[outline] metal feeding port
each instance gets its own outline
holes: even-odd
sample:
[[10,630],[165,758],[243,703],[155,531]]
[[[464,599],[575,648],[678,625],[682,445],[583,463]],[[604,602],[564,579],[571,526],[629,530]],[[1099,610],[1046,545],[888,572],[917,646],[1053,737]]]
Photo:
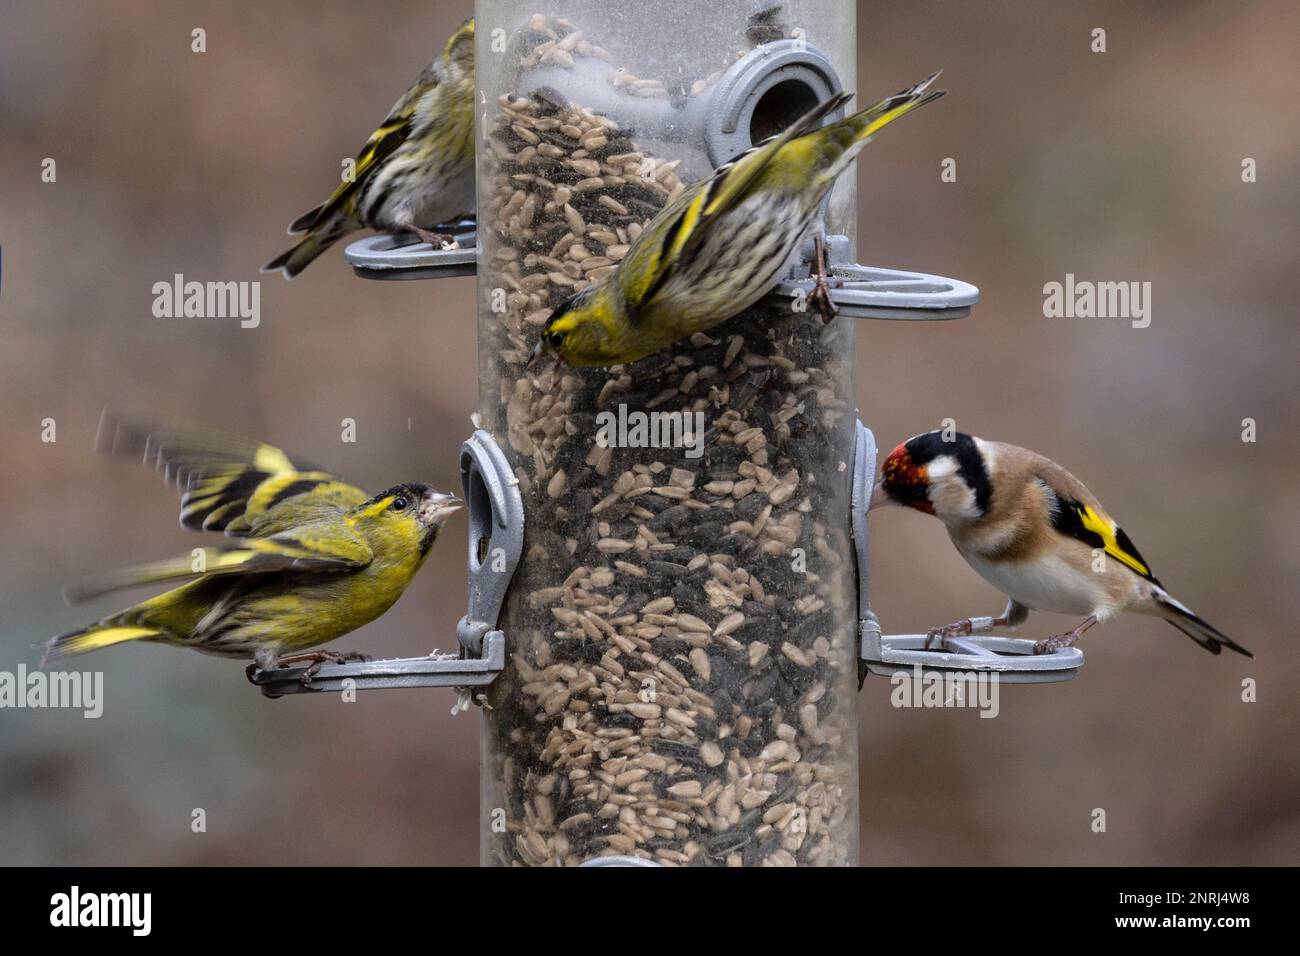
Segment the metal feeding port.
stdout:
[[409,280],[474,275],[476,271],[477,245],[477,228],[474,220],[463,220],[434,230],[452,237],[447,248],[437,248],[410,235],[381,234],[369,236],[349,244],[345,251],[345,258],[359,277],[380,280]]
[[496,626],[502,602],[522,553],[524,513],[517,482],[504,455],[487,432],[479,429],[461,446],[461,478],[469,513],[469,611],[457,624],[459,653],[424,657],[323,664],[307,683],[303,679],[308,665],[254,671],[250,679],[268,697],[341,690],[422,687],[477,688],[490,684],[505,667],[506,636]]
[[[869,573],[869,532],[867,510],[873,490],[877,453],[873,433],[857,421],[851,504],[851,523],[858,569],[860,682],[868,673],[886,676],[914,674],[917,666],[926,671],[995,672],[1002,683],[1046,683],[1070,680],[1085,661],[1079,648],[1061,648],[1050,654],[1033,655],[1034,641],[1000,636],[945,637],[938,649],[925,650],[926,634],[883,635],[878,621],[870,606]],[[975,631],[991,629],[991,618],[972,619]]]

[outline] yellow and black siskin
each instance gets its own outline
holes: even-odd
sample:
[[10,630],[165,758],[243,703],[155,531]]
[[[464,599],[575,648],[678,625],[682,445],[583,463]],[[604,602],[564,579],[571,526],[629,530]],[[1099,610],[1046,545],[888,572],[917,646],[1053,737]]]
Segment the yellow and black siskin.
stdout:
[[[373,496],[268,444],[204,429],[153,430],[125,423],[105,413],[95,446],[110,453],[140,457],[182,492],[180,521],[188,529],[222,531],[234,542],[196,550],[189,555],[103,574],[65,592],[71,603],[136,585],[183,580],[187,583],[48,642],[42,664],[129,641],[162,643],[255,662],[262,669],[347,633],[377,618],[396,602],[423,563],[444,522],[461,505],[455,497],[416,482],[399,484]],[[340,655],[319,652],[309,655],[315,665]]]
[[263,267],[262,272],[280,271],[291,279],[334,243],[362,227],[391,232],[411,231],[425,241],[439,244],[447,238],[430,232],[438,225],[471,211],[474,204],[474,21],[470,18],[449,39],[440,57],[432,62],[400,98],[357,155],[352,175],[323,203],[297,218],[288,229],[291,235],[303,234],[296,244]]
[[[689,187],[655,217],[633,243],[616,270],[559,306],[548,319],[534,357],[549,349],[573,366],[606,366],[632,362],[693,334],[710,329],[756,303],[779,280],[836,180],[880,129],[945,93],[928,89],[938,74],[851,116],[824,126],[819,125],[852,97],[844,92],[820,104],[780,134],[762,142]],[[832,312],[819,245],[818,284],[811,301],[824,312]]]

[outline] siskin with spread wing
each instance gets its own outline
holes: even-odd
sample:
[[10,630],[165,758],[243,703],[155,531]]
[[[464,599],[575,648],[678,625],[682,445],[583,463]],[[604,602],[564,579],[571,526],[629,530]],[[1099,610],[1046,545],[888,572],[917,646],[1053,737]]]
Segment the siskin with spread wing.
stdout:
[[265,273],[280,270],[291,279],[329,247],[348,234],[364,228],[390,232],[412,232],[436,246],[449,238],[432,232],[435,227],[472,210],[474,203],[474,21],[470,18],[450,37],[443,52],[401,97],[355,158],[353,174],[324,203],[302,215],[289,226],[290,235],[305,234],[293,247],[262,267]]
[[[852,98],[845,92],[822,103],[780,134],[762,142],[688,188],[656,216],[633,243],[616,271],[562,303],[548,319],[534,357],[549,348],[571,365],[604,366],[632,362],[692,334],[709,329],[748,308],[769,291],[787,267],[838,176],[881,128],[946,92],[926,91],[938,74],[856,114],[822,127],[818,125]],[[831,312],[819,242],[818,282],[813,301],[823,312]]]
[[261,668],[310,659],[309,678],[323,661],[360,657],[326,652],[298,654],[349,632],[377,618],[395,603],[421,566],[447,517],[459,507],[459,500],[421,483],[402,483],[373,496],[270,445],[216,431],[198,430],[148,430],[104,415],[96,446],[111,453],[141,457],[182,492],[180,523],[190,529],[224,531],[234,542],[200,549],[182,557],[108,573],[67,591],[69,601],[84,600],[119,588],[189,579],[185,584],[80,629],[56,637],[47,643],[43,664],[129,641],[162,643],[255,662]]

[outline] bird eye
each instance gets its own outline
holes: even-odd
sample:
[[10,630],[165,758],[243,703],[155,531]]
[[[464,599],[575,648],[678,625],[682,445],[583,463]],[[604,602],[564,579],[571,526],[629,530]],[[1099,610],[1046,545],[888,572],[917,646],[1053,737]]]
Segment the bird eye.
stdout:
[[396,511],[400,512],[406,510],[409,504],[409,502],[407,498],[400,496],[395,498],[392,504],[392,508]]
[[547,340],[551,347],[559,349],[563,345],[564,337],[562,333],[554,332],[547,335]]

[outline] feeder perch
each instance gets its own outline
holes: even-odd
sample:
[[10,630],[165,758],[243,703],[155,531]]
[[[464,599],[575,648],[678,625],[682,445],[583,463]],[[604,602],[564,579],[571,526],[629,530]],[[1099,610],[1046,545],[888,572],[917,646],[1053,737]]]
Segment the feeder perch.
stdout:
[[346,247],[345,258],[359,277],[381,280],[405,280],[455,277],[475,274],[477,236],[475,223],[471,220],[464,220],[441,230],[454,237],[454,248],[432,248],[428,243],[409,241],[413,237],[384,234],[369,236],[351,243]]

